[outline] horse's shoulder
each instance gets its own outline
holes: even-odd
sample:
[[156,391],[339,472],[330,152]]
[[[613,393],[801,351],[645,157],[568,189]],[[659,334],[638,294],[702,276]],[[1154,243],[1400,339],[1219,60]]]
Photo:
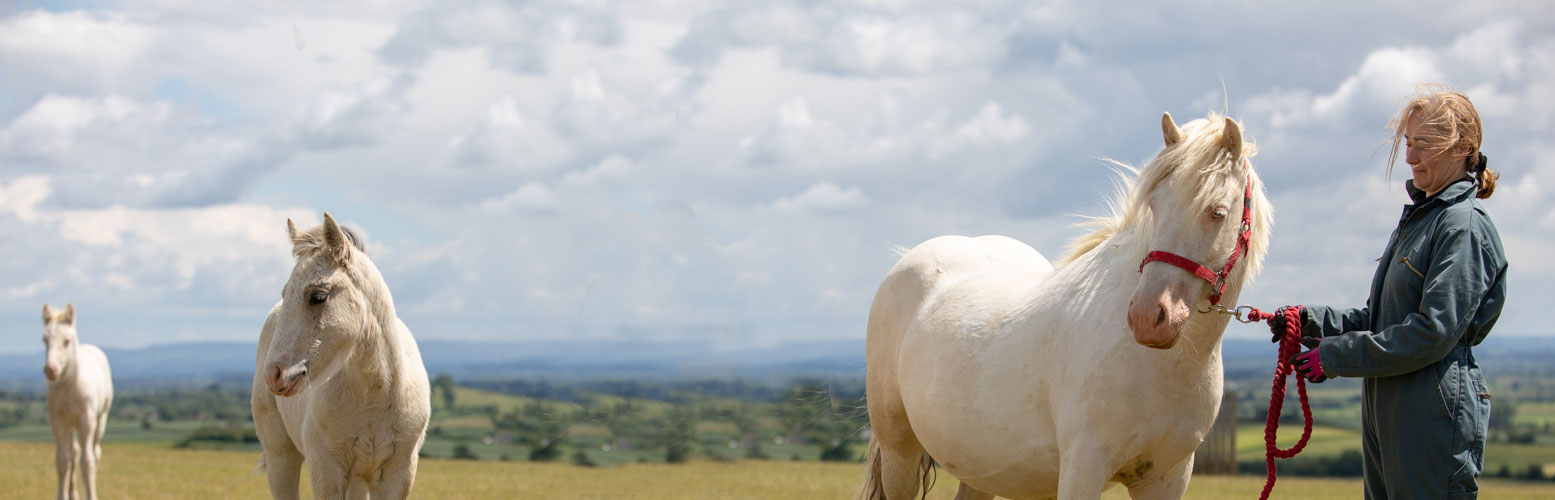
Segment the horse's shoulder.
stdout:
[[82,343],[79,347],[80,351],[78,357],[89,363],[96,365],[106,371],[109,365],[109,361],[105,352],[99,347],[93,344]]

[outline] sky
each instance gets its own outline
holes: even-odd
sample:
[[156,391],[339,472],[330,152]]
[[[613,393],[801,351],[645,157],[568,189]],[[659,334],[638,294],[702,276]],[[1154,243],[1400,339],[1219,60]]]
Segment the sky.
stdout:
[[[292,266],[285,220],[314,226],[326,211],[364,235],[404,320],[421,340],[643,339],[704,341],[732,348],[777,346],[786,342],[863,339],[870,299],[894,259],[890,249],[945,234],[1004,234],[1056,258],[1084,216],[1102,214],[1115,181],[1104,157],[1142,166],[1159,150],[1162,111],[1184,122],[1214,111],[1241,119],[1277,213],[1271,252],[1241,301],[1268,309],[1283,304],[1362,305],[1379,255],[1405,201],[1406,166],[1387,174],[1388,121],[1422,81],[1448,84],[1470,95],[1485,120],[1484,152],[1502,176],[1495,197],[1482,203],[1499,228],[1510,264],[1506,310],[1491,336],[1555,336],[1540,312],[1555,296],[1555,100],[1555,3],[1510,1],[1114,2],[1104,1],[643,1],[37,2],[0,0],[0,257],[0,352],[41,352],[41,304],[75,304],[83,341],[124,349],[171,342],[254,341]],[[1227,338],[1263,338],[1263,328],[1232,324]]]

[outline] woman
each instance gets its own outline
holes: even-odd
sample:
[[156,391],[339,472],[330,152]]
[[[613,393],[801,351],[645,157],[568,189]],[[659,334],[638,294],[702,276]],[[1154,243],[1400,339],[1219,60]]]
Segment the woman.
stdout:
[[[1476,198],[1490,198],[1499,176],[1487,168],[1486,156],[1479,152],[1482,136],[1480,117],[1465,94],[1439,91],[1412,99],[1393,122],[1394,136],[1389,171],[1402,146],[1414,177],[1404,185],[1413,203],[1406,206],[1377,266],[1366,308],[1304,307],[1301,312],[1303,343],[1316,347],[1291,359],[1300,375],[1316,383],[1328,377],[1364,377],[1362,415],[1365,498],[1476,498],[1483,459],[1491,397],[1470,349],[1486,337],[1503,309],[1507,264],[1497,230]],[[1285,329],[1282,313],[1270,325],[1277,338]]]

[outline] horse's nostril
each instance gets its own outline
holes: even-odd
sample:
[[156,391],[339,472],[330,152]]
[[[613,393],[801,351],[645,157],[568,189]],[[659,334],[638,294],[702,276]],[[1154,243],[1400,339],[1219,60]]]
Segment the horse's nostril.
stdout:
[[1158,327],[1166,320],[1166,311],[1164,307],[1160,307],[1158,310],[1158,316],[1155,323],[1155,326]]

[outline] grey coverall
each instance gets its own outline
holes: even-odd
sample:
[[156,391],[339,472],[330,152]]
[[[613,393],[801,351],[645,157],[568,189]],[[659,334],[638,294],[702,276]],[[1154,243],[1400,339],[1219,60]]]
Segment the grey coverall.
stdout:
[[1329,376],[1364,377],[1362,417],[1365,497],[1371,499],[1477,498],[1490,410],[1490,395],[1470,349],[1485,338],[1503,310],[1507,263],[1497,229],[1475,199],[1476,185],[1466,178],[1429,197],[1406,181],[1413,204],[1407,205],[1375,271],[1367,307],[1346,309],[1318,306],[1306,308],[1302,335],[1323,337],[1318,349],[1322,370]]

